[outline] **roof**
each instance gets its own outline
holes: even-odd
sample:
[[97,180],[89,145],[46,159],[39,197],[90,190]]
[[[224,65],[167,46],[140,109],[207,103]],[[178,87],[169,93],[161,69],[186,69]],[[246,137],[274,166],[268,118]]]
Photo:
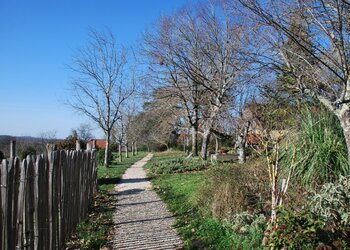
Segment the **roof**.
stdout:
[[87,143],[87,144],[91,144],[92,146],[94,140],[95,142],[96,140],[96,147],[99,149],[105,149],[106,147],[106,140],[104,139],[93,139],[88,142]]

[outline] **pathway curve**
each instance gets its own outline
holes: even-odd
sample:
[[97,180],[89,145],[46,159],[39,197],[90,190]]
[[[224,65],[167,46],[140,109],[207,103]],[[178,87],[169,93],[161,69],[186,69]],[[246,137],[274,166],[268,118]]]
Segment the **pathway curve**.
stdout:
[[117,195],[117,207],[113,220],[116,226],[115,231],[112,236],[113,240],[111,243],[114,249],[131,249],[135,250],[140,249],[182,249],[182,242],[176,231],[173,227],[175,223],[175,219],[172,214],[168,211],[164,203],[155,192],[151,188],[151,183],[147,178],[143,167],[152,157],[151,153],[144,158],[136,163],[127,170],[119,183],[116,187]]

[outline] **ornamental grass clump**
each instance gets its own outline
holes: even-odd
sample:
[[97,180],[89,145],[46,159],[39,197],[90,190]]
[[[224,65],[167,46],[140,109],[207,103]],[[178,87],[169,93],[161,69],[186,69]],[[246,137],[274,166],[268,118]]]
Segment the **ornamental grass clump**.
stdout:
[[[349,169],[347,159],[347,152],[345,140],[338,120],[334,115],[326,111],[322,110],[318,112],[312,112],[308,109],[301,115],[300,130],[297,136],[294,144],[298,150],[295,161],[298,162],[298,166],[296,166],[295,173],[302,183],[311,186],[318,186],[328,182],[332,182],[336,180],[342,175],[349,175]],[[284,163],[285,166],[289,166],[293,153],[293,149],[291,146],[287,152]]]

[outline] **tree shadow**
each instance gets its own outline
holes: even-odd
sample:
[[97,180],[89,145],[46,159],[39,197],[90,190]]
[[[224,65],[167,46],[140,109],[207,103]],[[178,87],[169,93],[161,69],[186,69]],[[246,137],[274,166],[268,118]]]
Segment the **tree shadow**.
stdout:
[[153,203],[159,203],[163,201],[161,200],[153,200],[151,201],[141,202],[127,203],[123,203],[119,204],[119,202],[116,206],[124,207],[128,206],[132,206],[143,205]]
[[97,180],[98,184],[98,185],[111,184],[120,184],[133,183],[137,183],[149,181],[149,178],[138,178],[122,179],[118,177],[114,178],[101,178]]
[[137,188],[133,189],[130,189],[122,191],[119,191],[112,195],[118,196],[121,196],[134,195],[142,192],[146,190],[144,189]]
[[97,184],[99,185],[112,184],[117,184],[120,180],[120,178],[116,177],[118,178],[101,178],[97,180]]
[[137,183],[149,181],[149,179],[147,178],[131,178],[127,179],[123,179],[119,180],[119,182],[117,184],[135,183]]
[[151,218],[151,219],[135,220],[127,221],[116,223],[116,225],[121,225],[128,224],[141,223],[155,221],[161,221],[163,220],[175,218],[174,216],[163,216],[165,217]]

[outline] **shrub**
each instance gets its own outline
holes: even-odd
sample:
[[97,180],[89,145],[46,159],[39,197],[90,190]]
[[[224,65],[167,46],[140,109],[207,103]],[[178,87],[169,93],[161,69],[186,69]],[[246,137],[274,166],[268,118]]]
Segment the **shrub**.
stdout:
[[236,214],[244,211],[255,212],[261,212],[265,210],[265,202],[269,200],[268,177],[267,170],[264,165],[260,165],[261,158],[253,162],[247,162],[245,166],[234,164],[218,164],[208,171],[208,175],[207,182],[202,191],[202,203],[211,208],[211,212],[215,218],[224,218],[231,213]]
[[173,159],[169,159],[155,162],[150,165],[149,170],[151,175],[169,174],[174,173],[181,173],[186,172],[203,170],[203,169],[207,168],[208,163],[198,158],[175,158]]
[[309,207],[310,211],[318,215],[327,224],[337,228],[344,227],[350,227],[350,176],[345,177],[341,177],[336,183],[330,183],[324,184],[319,192],[312,192],[309,198],[310,202]]
[[250,229],[251,227],[255,227],[261,231],[263,233],[266,226],[266,219],[264,215],[262,214],[252,214],[247,212],[244,212],[235,214],[232,213],[226,216],[223,220],[224,225],[237,233],[243,233],[241,234],[247,233]]
[[349,228],[345,229],[330,227],[323,221],[321,217],[305,209],[298,212],[295,212],[281,208],[278,212],[277,220],[275,229],[270,227],[266,232],[267,238],[266,246],[273,249],[349,249],[350,245]]
[[60,150],[75,150],[76,148],[76,142],[77,138],[76,137],[68,136],[67,138],[58,142],[57,143],[57,149]]
[[290,210],[279,209],[276,224],[277,226],[274,228],[270,228],[266,231],[268,239],[266,245],[272,249],[314,249],[318,245],[319,241],[317,235],[317,233],[321,231],[323,227],[323,223],[319,220],[315,220],[311,215],[304,210],[298,213],[295,213]]
[[295,249],[313,249],[317,247],[320,249],[342,249],[349,248],[350,244],[350,176],[342,177],[335,183],[327,183],[322,186],[319,192],[313,191],[307,197],[309,201],[308,205],[298,213],[291,210],[285,210],[281,209],[278,213],[277,220],[277,228],[268,230],[268,246],[273,247],[278,249],[282,248]]
[[29,145],[29,146],[24,147],[19,153],[19,157],[22,159],[24,159],[28,156],[26,155],[36,155],[36,153],[37,153],[35,148],[34,147]]
[[[97,154],[97,161],[99,166],[103,166],[104,164],[105,150],[103,149],[98,149]],[[110,164],[112,160],[112,155],[110,151],[109,155],[109,159],[108,160],[109,164]]]
[[[334,115],[326,111],[312,112],[309,110],[305,110],[301,116],[300,131],[296,137],[295,143],[297,148],[296,162],[300,162],[299,163],[295,170],[296,174],[303,183],[309,185],[317,185],[322,184],[336,180],[342,175],[346,175],[349,173],[349,169],[347,161],[347,152],[345,140],[338,120]],[[293,153],[293,147],[290,147],[286,155],[284,165],[289,168]]]

